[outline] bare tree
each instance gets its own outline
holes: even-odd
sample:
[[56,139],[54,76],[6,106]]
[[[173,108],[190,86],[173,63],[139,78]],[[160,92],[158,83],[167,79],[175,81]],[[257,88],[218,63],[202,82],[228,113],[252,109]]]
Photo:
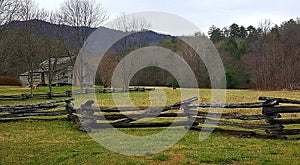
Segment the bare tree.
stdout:
[[[125,64],[129,64],[133,65],[133,59],[127,59],[129,58],[126,59],[131,61],[126,61],[124,57],[129,53],[134,50],[144,46],[146,42],[146,37],[143,32],[144,32],[151,27],[151,25],[145,18],[141,17],[137,17],[133,15],[127,15],[124,13],[122,14],[116,18],[116,20],[109,24],[109,27],[118,30],[122,31],[128,34],[128,36],[124,38],[120,41],[117,44],[117,51],[115,54],[116,62],[118,63],[120,62],[122,68],[123,74],[118,76],[122,76],[122,78],[120,78],[123,82],[123,90],[128,90],[129,86],[128,74],[131,74],[131,66],[125,66]],[[102,82],[106,82],[108,81],[103,79],[105,77],[109,77],[104,75],[109,73],[104,71],[100,73],[105,74],[103,75]]]
[[[17,51],[16,47],[20,48],[18,45],[22,39],[17,40],[16,38],[24,35],[20,34],[17,37],[18,32],[14,31],[15,30],[6,25],[12,21],[15,20],[20,20],[23,16],[24,13],[22,13],[23,5],[25,4],[23,0],[0,0],[0,27],[1,25],[0,34],[1,46],[4,46],[1,48],[0,57],[0,61],[1,63],[0,70],[7,73],[9,69],[7,68],[11,68],[11,64],[16,64],[17,62],[20,58],[19,58],[12,60],[12,58],[19,54]],[[16,66],[16,70],[18,70],[19,66],[17,64]],[[14,32],[15,33],[11,33],[13,30]],[[15,49],[12,48],[15,47]]]
[[[12,21],[20,18],[21,1],[17,0],[0,0],[0,26],[3,25],[4,25]],[[8,58],[4,52],[7,53],[2,49],[0,52],[0,61],[1,63],[0,70],[4,71],[4,68],[8,66]],[[8,29],[7,26],[2,26],[0,30],[0,40],[4,39],[6,36],[7,38],[6,33]],[[4,46],[2,45],[6,42],[1,42],[1,46]]]
[[26,37],[27,43],[23,46],[25,46],[25,50],[23,50],[24,54],[23,59],[24,57],[24,62],[28,65],[30,69],[28,79],[28,81],[30,85],[30,90],[31,96],[33,93],[34,74],[34,70],[36,67],[36,61],[38,61],[39,56],[37,52],[37,42],[36,38],[32,35],[34,30],[32,26],[30,26],[29,21],[37,18],[38,12],[39,10],[37,5],[34,1],[30,0],[23,0],[21,4],[20,15],[21,20],[25,21],[25,26],[24,30],[22,30],[24,34],[27,38]]
[[61,7],[60,11],[61,16],[64,21],[65,24],[72,26],[80,27],[81,26],[92,27],[96,27],[102,24],[108,17],[105,10],[104,9],[101,5],[100,3],[97,3],[93,0],[67,0]]
[[22,1],[18,0],[0,0],[0,25],[2,25],[7,23],[13,20],[15,20],[19,19],[21,15],[20,16],[20,12],[22,5]]
[[59,13],[60,20],[65,24],[77,28],[77,35],[79,43],[81,47],[83,46],[84,42],[88,36],[86,29],[83,27],[97,27],[101,25],[102,23],[108,19],[107,13],[101,5],[100,3],[97,3],[93,0],[68,0],[64,2],[64,3],[61,7]]
[[263,19],[265,20],[261,20],[259,23],[258,27],[261,31],[263,35],[265,35],[271,31],[273,23],[272,23],[270,19]]
[[64,54],[66,49],[63,47],[65,46],[63,37],[62,36],[60,26],[61,22],[59,20],[57,12],[51,11],[53,12],[49,12],[47,11],[42,9],[38,14],[39,19],[43,19],[46,21],[59,26],[53,26],[54,38],[50,38],[49,36],[44,36],[42,49],[40,51],[43,55],[47,57],[47,60],[40,64],[41,69],[47,74],[49,91],[50,97],[51,97],[53,92],[52,85],[55,77],[57,76],[58,72],[58,58],[62,55]]
[[121,15],[116,18],[116,20],[111,23],[110,26],[115,29],[118,30],[128,33],[129,32],[138,32],[147,29],[151,27],[151,25],[145,18],[141,17],[137,17],[134,15],[127,15],[124,13],[121,14]]
[[[97,27],[101,25],[102,23],[108,19],[108,16],[105,10],[101,5],[100,3],[97,3],[93,0],[68,0],[64,2],[59,11],[59,15],[60,21],[61,22],[67,25],[72,26],[77,29],[76,30],[76,35],[77,41],[80,47],[81,48],[84,44],[84,43],[91,32],[89,28],[93,27]],[[84,80],[86,76],[84,73],[84,66],[85,63],[82,55],[79,55],[78,58],[79,63],[79,67],[78,68],[74,68],[75,73],[74,74],[78,79],[79,80],[80,90],[83,91]],[[79,52],[75,53],[78,54]]]
[[[58,58],[64,54],[65,50],[63,42],[63,38],[61,36],[60,30],[60,26],[53,26],[53,31],[55,36],[50,37],[48,36],[43,36],[42,48],[40,51],[43,55],[47,57],[47,60],[43,62],[40,66],[46,73],[48,78],[48,83],[50,98],[52,94],[52,85],[55,77],[57,76],[58,72]],[[38,17],[42,17],[47,20],[51,23],[59,23],[58,21],[57,14],[54,12],[48,12],[43,10],[39,13]]]
[[36,19],[45,21],[49,22],[50,18],[50,13],[52,13],[45,9],[40,9],[37,11],[36,18]]
[[65,53],[64,45],[60,42],[62,41],[58,40],[44,36],[46,37],[43,37],[41,49],[39,49],[39,52],[48,58],[47,59],[47,60],[40,64],[41,69],[43,70],[46,75],[48,79],[48,83],[50,98],[52,95],[52,86],[53,82],[57,76],[63,72],[64,73],[68,68],[69,67],[68,62],[67,62],[60,60],[59,62],[59,58]]
[[36,19],[39,11],[39,9],[37,5],[34,1],[30,0],[23,0],[21,4],[20,4],[21,6],[20,13],[21,11],[20,16],[20,20],[27,21],[31,20]]

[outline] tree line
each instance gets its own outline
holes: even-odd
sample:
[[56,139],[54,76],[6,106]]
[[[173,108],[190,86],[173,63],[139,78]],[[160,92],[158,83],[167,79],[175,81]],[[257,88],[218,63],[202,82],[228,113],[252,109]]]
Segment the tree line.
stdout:
[[[28,81],[31,87],[31,92],[32,94],[33,80],[33,70],[39,69],[41,61],[48,60],[47,68],[42,68],[47,70],[49,90],[52,94],[52,82],[57,73],[57,58],[64,56],[70,56],[71,60],[73,56],[77,56],[86,39],[91,32],[91,28],[100,26],[109,17],[100,3],[97,3],[93,0],[67,0],[61,5],[60,9],[53,11],[48,11],[44,9],[40,9],[36,3],[32,0],[0,0],[0,41],[1,39],[0,50],[0,75],[6,75],[15,76],[26,71],[29,71]],[[48,22],[55,25],[48,29],[37,27],[35,25],[35,20],[40,20]],[[14,21],[23,21],[22,27],[14,26]],[[38,33],[38,31],[44,29],[48,32],[52,32],[51,35],[43,33]],[[83,75],[78,75],[77,77],[81,85],[83,81]],[[70,26],[73,28],[67,30],[65,26]],[[73,35],[67,37],[65,33],[71,34]],[[75,59],[71,63],[75,64]]]
[[299,60],[300,56],[300,20],[298,17],[296,20],[292,19],[284,22],[280,25],[273,25],[271,21],[267,19],[260,22],[257,28],[251,25],[246,28],[235,23],[234,23],[228,27],[218,28],[215,26],[211,26],[208,33],[209,37],[214,43],[222,58],[226,68],[227,84],[229,88],[244,88],[267,89],[300,89],[300,76],[299,72],[300,66]]
[[[197,33],[193,36],[189,36],[190,39],[195,39],[204,43],[209,42],[206,40],[211,40],[221,56],[225,69],[226,80],[227,88],[238,89],[251,89],[276,90],[280,89],[295,90],[300,89],[300,76],[299,72],[300,66],[299,60],[300,56],[300,19],[298,18],[295,20],[291,19],[282,23],[281,25],[273,25],[271,21],[267,19],[260,21],[258,28],[252,25],[245,27],[234,23],[228,27],[220,28],[213,25],[210,28],[207,36],[202,33]],[[162,40],[159,45],[173,51],[183,58],[188,63],[195,74],[200,88],[207,88],[211,87],[209,74],[205,65],[193,49],[187,45],[180,39],[175,38]],[[173,86],[178,86],[178,82],[168,71],[154,67],[148,67],[137,73],[131,81],[132,85],[150,85]],[[114,62],[110,61],[110,70],[114,71]],[[109,55],[111,60],[118,53],[115,52]],[[110,72],[106,72],[108,75]],[[107,78],[105,80],[111,80]]]
[[[48,70],[49,82],[49,91],[52,92],[52,88],[51,83],[56,75],[57,65],[57,59],[63,56],[67,56],[71,57],[78,56],[80,48],[83,46],[85,41],[94,29],[102,25],[109,17],[106,10],[98,3],[93,0],[66,0],[62,4],[60,8],[54,11],[48,11],[44,9],[40,9],[36,3],[32,0],[0,0],[0,75],[4,75],[15,76],[26,71],[30,73],[37,69],[42,61],[48,60],[48,65],[43,69]],[[225,66],[227,85],[228,88],[282,89],[300,89],[299,61],[300,53],[300,19],[292,19],[279,25],[273,25],[270,20],[264,20],[260,22],[258,28],[252,25],[245,27],[234,23],[228,27],[220,28],[213,25],[210,28],[207,36],[201,33],[197,33],[189,37],[200,38],[205,42],[211,40],[217,49],[222,59]],[[96,81],[99,85],[110,86],[111,76],[113,71],[118,63],[130,52],[147,45],[144,41],[146,37],[143,32],[131,37],[125,38],[116,45],[118,51],[113,50],[108,52],[105,56],[106,61],[102,62],[97,72]],[[210,87],[210,79],[205,66],[200,58],[197,58],[194,51],[180,40],[175,37],[162,39],[158,45],[169,49],[183,57],[191,67],[197,78],[199,86],[205,88]],[[124,89],[130,85],[150,85],[177,86],[178,84],[174,77],[167,71],[154,67],[149,67],[137,73],[129,83],[125,84]],[[121,14],[117,19],[112,26],[112,28],[128,33],[135,32],[142,32],[152,25],[142,18],[128,18],[125,14]],[[35,20],[42,20],[53,25],[50,30],[51,34],[39,33],[40,27],[33,26]],[[79,84],[83,84],[85,76],[83,75],[82,68],[75,68]],[[13,24],[16,21],[22,21],[26,24],[21,28]],[[29,79],[31,86],[33,82],[33,74],[30,74]],[[128,82],[128,77],[121,77],[120,81]],[[71,63],[75,64],[74,59]],[[67,30],[66,27],[72,27]]]

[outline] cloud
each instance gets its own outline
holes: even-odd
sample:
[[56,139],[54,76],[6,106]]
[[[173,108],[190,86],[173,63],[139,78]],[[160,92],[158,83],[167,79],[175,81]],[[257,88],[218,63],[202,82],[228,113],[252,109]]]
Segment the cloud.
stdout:
[[[300,1],[292,0],[287,0],[283,1],[277,0],[233,0],[229,1],[219,0],[171,0],[167,1],[161,0],[95,0],[101,3],[103,7],[107,10],[112,19],[123,12],[128,13],[147,11],[160,11],[178,15],[183,17],[195,24],[203,31],[206,32],[211,25],[215,25],[219,27],[230,26],[230,24],[235,23],[246,26],[251,25],[257,25],[260,20],[268,18],[276,24],[281,24],[282,21],[286,21],[292,18],[295,18],[300,15],[299,11]],[[40,5],[42,7],[49,9],[54,9],[59,7],[59,5],[65,0],[54,0],[50,1],[42,0],[36,0]]]

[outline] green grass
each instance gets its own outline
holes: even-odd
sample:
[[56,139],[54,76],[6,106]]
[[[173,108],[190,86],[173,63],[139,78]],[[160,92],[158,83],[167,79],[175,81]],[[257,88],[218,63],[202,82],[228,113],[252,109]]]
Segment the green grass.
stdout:
[[[78,131],[71,122],[63,121],[52,121],[48,122],[20,122],[0,123],[0,164],[103,164],[299,164],[300,160],[300,140],[280,140],[248,138],[242,138],[216,133],[212,134],[205,141],[199,141],[199,132],[195,131],[190,131],[178,142],[170,148],[162,152],[153,155],[147,154],[141,157],[120,155],[106,149],[92,139],[88,134]],[[300,91],[265,91],[243,90],[227,90],[227,102],[233,103],[240,102],[250,102],[257,101],[258,96],[283,97],[300,100]],[[135,106],[149,106],[150,101],[149,96],[152,93],[147,92],[143,93],[131,93],[130,96]],[[140,129],[119,129],[125,133],[138,136],[144,136],[154,134],[164,129],[162,128],[144,128]],[[115,106],[111,94],[97,94],[98,103],[103,106]],[[167,103],[173,103],[180,100],[180,90],[175,90],[165,89],[165,92],[168,96]],[[210,91],[207,89],[200,89],[200,101],[205,102],[210,102]],[[250,109],[241,109],[229,110],[225,112],[230,112],[234,111],[251,114],[256,113],[261,113],[261,109],[248,110]],[[1,88],[0,86],[0,92],[7,94],[12,93],[16,94],[24,89]],[[24,102],[15,100],[14,104],[27,103],[33,102],[29,100]],[[64,91],[66,87],[54,89]],[[46,100],[34,100],[34,102],[43,102]],[[0,101],[0,105],[7,103]]]
[[[17,94],[15,95],[22,94],[29,94],[30,92],[30,88],[26,87],[21,87],[17,86],[13,87],[7,86],[0,86],[0,91],[1,95],[10,95]],[[72,87],[68,86],[64,86],[66,87],[53,87],[53,92],[62,93],[66,91],[67,90],[72,90]],[[35,94],[39,94],[49,92],[49,88],[47,87],[41,87],[38,89],[34,89],[33,92]]]
[[[26,94],[30,94],[30,88],[26,87],[20,87],[18,86],[14,87],[4,86],[0,86],[0,95],[15,95]],[[35,99],[21,100],[15,101],[17,100],[2,100],[0,101],[0,105],[11,105],[33,104],[50,101],[53,100],[59,100],[63,98],[54,98],[50,100],[48,99]],[[53,87],[53,92],[56,93],[63,93],[68,90],[72,90],[72,87],[67,86],[65,87]],[[44,94],[50,91],[48,87],[41,87],[38,89],[33,90],[33,94]]]
[[152,159],[154,160],[159,161],[165,161],[170,159],[170,156],[169,155],[161,154],[156,156]]
[[[168,163],[172,164],[176,163],[181,164],[217,163],[228,164],[298,164],[300,155],[299,149],[300,141],[273,140],[257,139],[250,139],[233,137],[221,134],[213,134],[204,141],[198,141],[199,133],[194,131],[189,131],[185,137],[171,148],[161,153],[142,157],[126,156],[111,152],[97,143],[87,134],[77,131],[70,122],[64,122],[53,121],[49,122],[21,122],[1,124],[1,138],[0,142],[1,146],[0,155],[1,164],[95,164],[147,164]],[[123,132],[130,133],[134,132],[134,134],[142,136],[150,132],[155,133],[157,129],[122,129]]]

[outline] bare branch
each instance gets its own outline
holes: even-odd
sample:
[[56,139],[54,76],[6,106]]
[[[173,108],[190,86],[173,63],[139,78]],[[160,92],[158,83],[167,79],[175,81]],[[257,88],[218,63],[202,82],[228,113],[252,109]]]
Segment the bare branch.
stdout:
[[20,18],[20,13],[22,1],[20,0],[0,0],[0,25],[5,24],[11,21],[16,20]]
[[270,19],[265,19],[260,21],[258,27],[259,25],[259,29],[261,29],[263,34],[266,35],[269,31],[270,33],[273,24]]
[[124,13],[119,16],[118,16],[116,20],[112,22],[109,26],[114,29],[126,32],[137,32],[145,30],[150,28],[151,26],[152,25],[148,22],[147,22],[145,18],[141,17],[137,17],[134,15],[127,15]]
[[61,5],[60,13],[60,17],[63,22],[68,25],[72,26],[81,27],[79,26],[90,27],[97,27],[101,25],[102,23],[108,19],[107,13],[101,5],[100,3],[97,3],[93,0],[66,0],[62,7]]

